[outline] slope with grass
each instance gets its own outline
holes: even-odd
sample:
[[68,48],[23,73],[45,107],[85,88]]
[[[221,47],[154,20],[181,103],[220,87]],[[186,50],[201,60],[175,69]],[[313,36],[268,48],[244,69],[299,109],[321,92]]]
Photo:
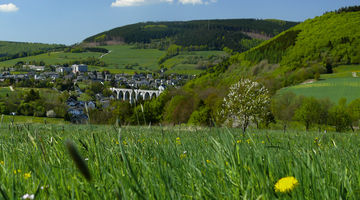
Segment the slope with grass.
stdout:
[[317,81],[313,80],[308,83],[305,83],[289,87],[283,88],[277,92],[279,93],[292,92],[297,95],[301,95],[309,97],[314,97],[320,99],[329,98],[333,103],[337,103],[341,98],[346,98],[348,103],[356,99],[360,98],[360,79],[359,75],[360,69],[360,65],[344,65],[338,67],[334,69],[334,73],[321,75],[320,79]]
[[0,61],[5,60],[12,59],[20,57],[24,57],[28,56],[35,55],[54,50],[59,49],[61,49],[65,47],[65,45],[50,44],[34,43],[14,42],[0,41]]
[[303,81],[303,78],[296,74],[300,71],[308,71],[310,76],[317,72],[329,71],[329,68],[339,65],[348,64],[356,64],[360,63],[360,28],[360,11],[354,12],[333,12],[327,13],[322,16],[310,19],[286,31],[254,48],[249,51],[237,56],[238,61],[244,66],[250,66],[253,70],[260,61],[267,60],[269,64],[279,64],[279,66],[272,70],[258,69],[255,75],[262,74],[270,74],[281,79],[291,79],[283,82],[286,84],[297,83]]
[[[130,45],[111,45],[109,46],[102,46],[100,47],[109,50],[109,53],[89,52],[74,53],[68,52],[50,52],[38,55],[4,61],[0,63],[0,68],[5,67],[11,67],[21,62],[25,63],[33,61],[39,62],[41,61],[48,65],[57,65],[66,64],[91,58],[96,58],[106,63],[106,67],[89,65],[89,70],[93,70],[102,71],[107,70],[113,73],[120,73],[127,72],[125,73],[144,72],[154,72],[160,69],[158,62],[159,58],[165,54],[165,51],[161,51],[156,49],[138,49]],[[182,64],[192,57],[197,57],[197,61],[205,61],[214,56],[223,56],[225,53],[221,51],[190,51],[188,52],[184,52],[178,57],[169,60],[169,64],[165,63],[166,67],[170,69],[168,73],[195,74],[203,72],[203,69],[197,69],[197,64]]]
[[101,53],[90,52],[78,53],[55,52],[54,52],[47,52],[49,53],[44,53],[39,55],[20,58],[0,62],[0,67],[11,67],[15,65],[19,62],[23,62],[26,63],[32,61],[40,62],[41,61],[45,62],[45,64],[49,65],[53,65],[69,63],[69,62],[84,59],[86,59],[90,57],[100,57]]

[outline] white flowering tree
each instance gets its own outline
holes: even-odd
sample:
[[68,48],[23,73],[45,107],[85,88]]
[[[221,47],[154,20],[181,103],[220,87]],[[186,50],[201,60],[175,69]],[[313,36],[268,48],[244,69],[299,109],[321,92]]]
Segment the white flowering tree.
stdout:
[[241,127],[244,134],[249,124],[253,123],[257,123],[265,118],[269,112],[270,98],[268,90],[260,84],[249,79],[241,79],[239,82],[231,86],[228,95],[224,99],[223,105],[223,109],[222,113],[227,120],[232,122],[233,124],[236,123]]

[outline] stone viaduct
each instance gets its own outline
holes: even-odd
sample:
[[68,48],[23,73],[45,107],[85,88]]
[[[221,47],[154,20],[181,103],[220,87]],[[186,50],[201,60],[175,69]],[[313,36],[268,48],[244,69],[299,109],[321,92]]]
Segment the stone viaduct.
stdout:
[[143,100],[150,100],[150,99],[158,97],[162,92],[161,90],[150,90],[132,89],[114,88],[110,88],[111,91],[115,93],[116,93],[116,98],[120,100],[127,101],[127,100],[131,102],[132,104],[134,101]]

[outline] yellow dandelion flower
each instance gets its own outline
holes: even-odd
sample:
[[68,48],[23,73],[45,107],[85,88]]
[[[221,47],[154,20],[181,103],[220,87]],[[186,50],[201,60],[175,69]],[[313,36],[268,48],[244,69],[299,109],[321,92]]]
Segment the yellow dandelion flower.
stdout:
[[206,160],[206,161],[209,165],[211,162],[210,160]]
[[278,180],[274,187],[275,191],[275,192],[279,192],[284,193],[289,192],[295,188],[299,183],[297,179],[295,177],[289,176],[290,177],[285,177]]
[[186,158],[186,154],[180,154],[180,158],[182,159]]
[[176,139],[176,143],[177,145],[181,145],[181,141],[180,137],[177,137]]
[[19,168],[18,170],[14,170],[14,174],[21,173],[21,170]]
[[265,144],[265,141],[260,142],[263,144]]
[[25,179],[29,179],[31,176],[31,172],[27,172],[29,173],[24,173],[24,177]]
[[249,144],[251,143],[251,140],[249,139],[245,141]]
[[238,144],[242,142],[242,140],[237,140],[237,142]]
[[0,161],[0,164],[3,165],[4,165],[4,161]]

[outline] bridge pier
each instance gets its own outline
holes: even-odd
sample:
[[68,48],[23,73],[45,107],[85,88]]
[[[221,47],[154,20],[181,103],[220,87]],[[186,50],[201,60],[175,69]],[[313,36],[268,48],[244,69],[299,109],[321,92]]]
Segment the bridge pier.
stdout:
[[154,98],[156,98],[163,92],[159,90],[150,90],[130,89],[114,88],[110,88],[111,91],[115,93],[116,93],[116,98],[119,100],[127,101],[128,100],[131,102],[129,103],[134,103],[135,101],[139,101],[140,99],[145,100],[150,100]]

